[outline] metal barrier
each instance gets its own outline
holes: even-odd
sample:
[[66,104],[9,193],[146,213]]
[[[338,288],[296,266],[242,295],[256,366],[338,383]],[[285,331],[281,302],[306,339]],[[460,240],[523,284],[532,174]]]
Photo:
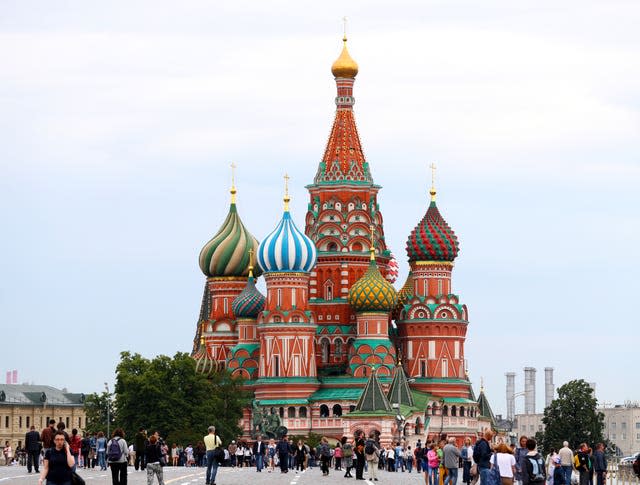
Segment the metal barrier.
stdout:
[[606,485],[640,485],[640,479],[633,471],[632,464],[624,464],[610,463],[607,472]]

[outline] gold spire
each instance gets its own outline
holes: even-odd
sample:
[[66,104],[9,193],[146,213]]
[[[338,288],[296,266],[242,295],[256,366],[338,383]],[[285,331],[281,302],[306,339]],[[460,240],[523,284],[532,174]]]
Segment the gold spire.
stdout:
[[370,237],[371,245],[369,250],[370,252],[370,260],[373,261],[375,260],[375,255],[374,236],[374,225],[370,225]]
[[347,47],[347,41],[346,28],[347,18],[343,17],[344,26],[343,37],[343,48],[340,55],[333,64],[331,70],[335,78],[355,78],[358,73],[358,64],[350,57]]
[[249,259],[250,257],[249,264],[249,268],[248,266],[249,273],[248,277],[252,279],[254,278],[253,271],[254,266],[253,265],[253,256],[254,252],[252,247],[248,252],[249,252]]
[[232,179],[230,192],[231,194],[231,203],[234,204],[236,203],[236,195],[237,191],[235,185],[235,169],[237,168],[236,164],[233,162],[230,164],[232,173],[231,181]]
[[287,173],[285,173],[284,177],[285,183],[285,187],[284,204],[284,208],[285,212],[289,212],[289,203],[291,199],[290,198],[288,188],[288,182],[290,177],[289,177]]
[[430,165],[431,171],[431,187],[430,191],[431,199],[432,202],[435,202],[436,198],[435,179],[435,175],[436,167],[435,163],[431,163]]

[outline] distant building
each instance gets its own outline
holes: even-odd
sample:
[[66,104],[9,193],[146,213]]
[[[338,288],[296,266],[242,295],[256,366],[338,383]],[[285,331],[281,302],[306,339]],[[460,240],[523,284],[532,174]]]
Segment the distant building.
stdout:
[[545,426],[542,421],[544,414],[542,413],[537,413],[535,414],[516,414],[512,431],[520,436],[534,437],[537,432],[544,431]]
[[603,407],[598,410],[604,414],[604,437],[617,446],[622,456],[628,456],[640,451],[640,405],[637,403],[628,403],[624,405],[616,405],[612,407]]
[[48,420],[52,418],[58,422],[63,421],[68,431],[76,427],[80,432],[86,425],[86,417],[84,409],[84,394],[76,393],[68,393],[65,389],[61,390],[45,385],[34,385],[0,384],[0,442],[4,445],[5,441],[9,441],[14,449],[23,446],[25,435],[32,425],[40,432],[45,426]]

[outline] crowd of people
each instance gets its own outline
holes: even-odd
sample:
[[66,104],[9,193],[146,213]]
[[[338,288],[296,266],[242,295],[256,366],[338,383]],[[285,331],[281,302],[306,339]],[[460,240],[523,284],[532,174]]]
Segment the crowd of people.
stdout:
[[455,439],[442,434],[441,439],[423,443],[419,439],[413,448],[401,441],[382,446],[376,433],[356,432],[352,439],[330,440],[323,436],[317,445],[311,446],[303,440],[285,436],[279,440],[257,437],[252,443],[234,439],[225,447],[214,426],[209,427],[208,434],[194,444],[168,446],[157,431],[149,433],[142,427],[128,445],[124,431],[118,427],[109,438],[101,432],[81,436],[76,429],[66,432],[64,423],[51,420],[40,434],[33,426],[26,435],[24,448],[14,451],[7,441],[2,453],[8,465],[20,463],[26,465],[28,473],[40,473],[39,483],[47,479],[47,485],[68,485],[78,468],[110,468],[113,485],[127,485],[127,466],[146,472],[149,485],[157,479],[159,485],[164,485],[163,466],[206,467],[206,485],[216,485],[218,467],[255,467],[257,472],[278,470],[282,473],[319,467],[324,477],[332,471],[343,473],[345,478],[363,479],[366,472],[369,480],[378,481],[378,471],[424,473],[425,485],[457,485],[461,469],[461,482],[466,485],[475,485],[479,481],[484,485],[579,485],[606,485],[607,460],[603,443],[596,444],[594,450],[584,443],[574,452],[565,441],[561,449],[551,449],[543,459],[534,439],[522,436],[515,447],[500,440],[496,442],[490,429],[474,444],[468,437],[459,448]]

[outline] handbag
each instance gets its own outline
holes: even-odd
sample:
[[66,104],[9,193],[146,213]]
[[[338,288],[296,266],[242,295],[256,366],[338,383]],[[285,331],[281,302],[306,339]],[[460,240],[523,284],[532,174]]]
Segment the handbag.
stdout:
[[497,453],[494,453],[493,462],[493,467],[490,468],[488,476],[487,485],[501,485],[501,479],[500,472],[499,468],[497,464]]
[[470,469],[470,475],[472,476],[476,476],[478,473],[477,464],[475,463],[473,463]]
[[74,471],[72,473],[72,479],[71,481],[72,485],[85,485],[85,480],[79,475]]
[[[217,445],[213,453],[213,459],[217,461],[218,465],[225,461],[224,460],[225,456],[224,451],[221,445]],[[217,435],[213,435],[215,436],[215,443],[217,444],[218,439]]]

